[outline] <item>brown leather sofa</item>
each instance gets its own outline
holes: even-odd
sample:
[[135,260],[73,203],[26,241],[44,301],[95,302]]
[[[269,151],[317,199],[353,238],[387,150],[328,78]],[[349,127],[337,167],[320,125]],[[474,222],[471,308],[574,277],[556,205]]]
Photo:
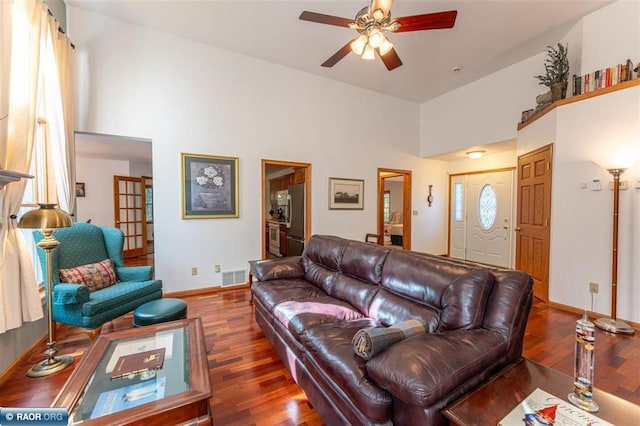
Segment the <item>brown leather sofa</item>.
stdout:
[[[312,236],[302,256],[274,259],[258,263],[254,270],[257,280],[252,287],[257,322],[298,384],[302,387],[313,406],[328,425],[358,424],[373,425],[444,425],[448,423],[441,410],[485,382],[500,370],[521,358],[524,333],[533,295],[531,276],[518,271],[495,270],[442,257],[386,248],[378,245],[328,236]],[[369,327],[387,327],[409,319],[418,319],[426,326],[427,332],[398,342],[366,361],[355,354],[351,342],[356,331]]]

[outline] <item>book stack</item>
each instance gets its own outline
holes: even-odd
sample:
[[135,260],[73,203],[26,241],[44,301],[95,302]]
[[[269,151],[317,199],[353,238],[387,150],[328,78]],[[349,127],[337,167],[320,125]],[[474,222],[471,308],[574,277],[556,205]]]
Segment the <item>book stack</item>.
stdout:
[[573,96],[592,92],[597,90],[615,85],[625,81],[632,80],[634,72],[633,64],[631,60],[627,59],[626,63],[585,74],[581,76],[573,75],[574,82],[573,89]]

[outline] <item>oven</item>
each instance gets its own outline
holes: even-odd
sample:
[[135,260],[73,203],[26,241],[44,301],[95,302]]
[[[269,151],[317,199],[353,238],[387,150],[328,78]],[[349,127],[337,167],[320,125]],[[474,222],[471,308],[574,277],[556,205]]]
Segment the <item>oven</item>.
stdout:
[[274,255],[279,257],[281,256],[280,251],[280,227],[279,223],[268,222],[269,246],[269,252]]

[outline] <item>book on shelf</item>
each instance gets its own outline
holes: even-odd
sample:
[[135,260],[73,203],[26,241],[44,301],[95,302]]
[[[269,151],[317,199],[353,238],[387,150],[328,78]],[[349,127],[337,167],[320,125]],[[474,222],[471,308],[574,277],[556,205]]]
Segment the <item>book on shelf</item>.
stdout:
[[571,404],[564,399],[559,398],[539,388],[537,388],[519,404],[505,417],[498,424],[498,426],[551,425],[584,426],[592,425],[605,426],[613,426],[612,424],[601,419],[592,414],[581,409]]
[[155,370],[163,367],[165,352],[165,348],[163,347],[133,354],[120,356],[111,374],[111,380],[141,373],[146,371]]
[[581,75],[573,75],[574,83],[574,89],[573,94],[577,95],[589,93],[594,91],[612,86],[630,80],[634,79],[633,62],[628,58],[625,63],[618,64],[615,66],[597,70]]

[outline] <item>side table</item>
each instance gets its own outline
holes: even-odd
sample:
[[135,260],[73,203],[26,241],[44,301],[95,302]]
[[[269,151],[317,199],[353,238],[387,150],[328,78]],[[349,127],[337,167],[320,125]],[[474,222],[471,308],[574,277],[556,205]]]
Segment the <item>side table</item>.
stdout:
[[[490,381],[444,410],[443,414],[450,420],[452,425],[496,425],[516,406],[537,388],[541,389],[559,398],[566,399],[567,394],[573,391],[573,379],[562,373],[527,359],[523,359],[516,364],[508,367]],[[606,392],[594,388],[593,395],[600,408],[594,415],[613,424],[620,425],[640,424],[640,406]]]
[[255,273],[255,266],[259,263],[263,262],[265,260],[250,260],[248,261],[249,265],[249,283],[250,295],[251,293],[249,304],[253,304],[253,294],[251,290],[251,289],[253,282],[253,277]]

